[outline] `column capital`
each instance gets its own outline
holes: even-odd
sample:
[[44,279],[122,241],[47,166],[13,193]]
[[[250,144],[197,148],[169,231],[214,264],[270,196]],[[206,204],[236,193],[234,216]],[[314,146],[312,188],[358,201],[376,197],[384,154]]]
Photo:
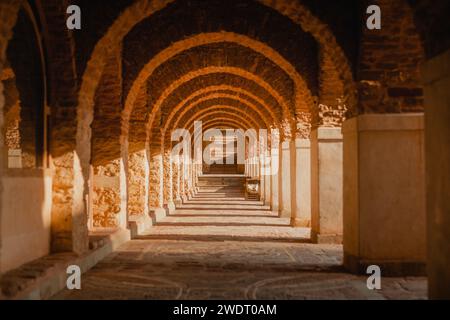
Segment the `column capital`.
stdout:
[[317,112],[314,117],[313,122],[313,128],[320,127],[329,127],[333,128],[340,127],[346,118],[346,116],[348,109],[343,100],[338,98],[336,105],[332,106],[323,104],[318,104],[317,108]]

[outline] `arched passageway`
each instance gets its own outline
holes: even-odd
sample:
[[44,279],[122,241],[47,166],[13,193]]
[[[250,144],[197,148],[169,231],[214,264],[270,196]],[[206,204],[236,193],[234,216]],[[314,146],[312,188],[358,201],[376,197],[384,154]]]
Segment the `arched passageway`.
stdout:
[[[434,280],[448,260],[448,234],[448,205],[441,195],[448,191],[445,181],[428,163],[426,185],[425,158],[431,164],[438,144],[424,133],[424,113],[431,104],[442,105],[436,77],[436,65],[442,65],[449,42],[434,40],[428,29],[446,31],[449,26],[439,16],[449,5],[443,1],[376,0],[383,13],[383,29],[370,31],[365,25],[366,1],[251,0],[215,1],[154,0],[74,1],[82,9],[81,30],[67,30],[67,0],[30,1],[6,0],[0,2],[0,149],[0,273],[4,275],[0,297],[25,297],[25,290],[11,290],[34,284],[16,284],[9,274],[36,267],[33,261],[76,254],[84,272],[124,243],[120,250],[149,252],[152,260],[160,244],[164,261],[172,243],[186,265],[205,258],[204,267],[242,263],[246,267],[223,275],[237,280],[245,270],[261,262],[263,267],[247,282],[239,284],[248,293],[244,298],[277,297],[287,293],[267,294],[260,290],[262,278],[278,279],[263,284],[269,287],[303,282],[311,265],[321,271],[316,283],[322,295],[327,296],[327,283],[337,281],[343,298],[353,298],[348,280],[361,281],[368,265],[380,265],[394,288],[407,275],[420,276],[410,281],[421,289],[410,294],[412,298],[425,296],[425,265],[430,266],[430,296],[448,298],[448,290]],[[179,286],[196,287],[188,279],[199,271],[194,266],[184,277],[174,272],[161,283],[178,283],[169,290],[174,297],[191,298]],[[88,282],[106,297],[111,288],[93,276]],[[267,270],[272,262],[293,273],[281,281],[276,270]],[[427,124],[448,131],[437,115],[430,114]],[[91,297],[92,292],[72,294],[63,291],[58,297]],[[308,290],[300,285],[293,297],[309,296]],[[242,297],[222,283],[217,285],[233,297]],[[215,298],[219,293],[207,290],[198,297]],[[168,270],[149,264],[160,277]],[[46,298],[63,288],[58,287],[39,297]],[[120,269],[117,273],[128,279],[133,276]],[[339,275],[331,275],[330,267],[341,269]],[[440,167],[446,168],[445,156],[439,158]],[[142,277],[147,277],[148,268],[141,266]],[[207,273],[200,281],[209,282],[211,275]],[[110,292],[127,292],[120,286]],[[223,260],[216,252],[232,256]],[[171,260],[170,269],[181,267]],[[227,250],[221,242],[233,242]],[[261,261],[259,256],[267,249],[268,253]]]

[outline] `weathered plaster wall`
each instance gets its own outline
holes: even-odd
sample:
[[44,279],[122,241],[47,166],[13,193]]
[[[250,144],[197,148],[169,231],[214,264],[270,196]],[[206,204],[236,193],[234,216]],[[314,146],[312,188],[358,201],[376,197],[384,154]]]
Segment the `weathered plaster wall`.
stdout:
[[2,215],[1,233],[2,253],[2,258],[0,262],[0,273],[17,267],[25,263],[43,256],[49,253],[50,247],[51,192],[52,188],[52,180],[50,171],[34,170],[25,171],[13,173],[3,176],[3,182],[4,190],[1,196],[0,203]]

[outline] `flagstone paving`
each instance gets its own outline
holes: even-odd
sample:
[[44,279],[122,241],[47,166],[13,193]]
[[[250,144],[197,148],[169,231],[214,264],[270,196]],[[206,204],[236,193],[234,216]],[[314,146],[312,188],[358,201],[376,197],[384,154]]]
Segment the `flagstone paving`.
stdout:
[[[211,193],[209,181],[203,181],[203,185],[193,199],[186,202],[171,214],[158,220],[156,224],[138,237],[125,244],[82,276],[82,290],[65,290],[56,295],[53,299],[424,299],[426,295],[427,278],[382,278],[382,289],[374,291],[367,289],[367,277],[348,274],[342,267],[342,245],[310,244],[310,228],[294,228],[290,226],[290,219],[280,217],[261,202],[245,200],[242,188],[236,188],[236,184],[223,187]],[[231,187],[233,195],[228,192]]]
[[382,290],[369,291],[366,286],[366,277],[347,274],[342,267],[342,247],[337,245],[326,245],[267,242],[213,241],[136,240],[132,240],[82,276],[82,289],[73,291],[65,290],[56,295],[54,299],[426,299],[426,279],[421,277],[409,278],[382,278]]

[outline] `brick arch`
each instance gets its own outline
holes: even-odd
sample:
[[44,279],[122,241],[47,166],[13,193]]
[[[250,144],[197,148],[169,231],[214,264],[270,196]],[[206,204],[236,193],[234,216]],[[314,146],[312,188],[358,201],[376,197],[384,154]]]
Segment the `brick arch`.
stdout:
[[242,123],[246,128],[254,128],[257,124],[251,119],[246,118],[245,113],[233,113],[228,111],[222,110],[217,111],[212,111],[208,113],[203,114],[203,115],[196,119],[190,119],[186,124],[186,128],[189,128],[189,132],[194,125],[194,121],[201,121],[207,123],[211,120],[224,121],[224,122],[228,120],[235,121]]
[[90,148],[85,148],[85,146],[90,144],[90,125],[93,119],[94,97],[102,75],[103,69],[108,59],[114,51],[118,50],[119,47],[127,33],[132,29],[135,24],[158,11],[174,0],[139,0],[132,5],[125,9],[122,13],[114,22],[103,37],[97,42],[84,71],[82,78],[78,97],[77,120],[77,142],[79,155],[83,166],[88,166],[90,155]]
[[[165,123],[162,135],[169,128],[177,127],[181,118],[185,113],[190,112],[189,108],[203,99],[209,99],[216,97],[219,98],[223,97],[226,98],[235,98],[252,108],[266,124],[271,123],[276,123],[275,119],[265,114],[255,105],[251,101],[247,99],[247,97],[251,98],[260,104],[265,105],[264,101],[261,100],[247,91],[239,88],[224,85],[219,86],[213,86],[205,88],[195,92],[178,105],[169,115]],[[187,108],[182,108],[186,103],[201,95],[202,99],[196,100],[190,104],[189,103]],[[266,110],[269,107],[265,106]]]
[[217,125],[217,124],[211,122],[211,123],[207,125],[204,129],[205,130],[207,130],[211,128],[216,128],[220,130],[221,129],[235,129],[235,130],[239,129],[243,129],[242,126],[243,125],[239,126],[235,124],[230,122],[226,124],[221,124]]
[[[233,88],[237,88],[241,95],[247,92],[251,92],[251,96],[246,97],[255,105],[259,107],[262,112],[267,112],[270,119],[271,115],[279,120],[272,121],[280,124],[282,120],[280,108],[275,109],[267,106],[276,106],[277,102],[272,96],[256,83],[236,75],[221,73],[213,73],[194,78],[184,83],[174,90],[162,104],[161,111],[155,115],[160,122],[167,118],[169,112],[175,106],[179,107],[180,101],[184,101],[185,97],[192,95],[192,92],[198,88],[207,88],[226,85]],[[134,142],[137,141],[138,143],[137,147],[141,148],[143,142],[141,137],[145,137],[145,122],[148,117],[147,106],[151,103],[148,99],[148,95],[146,86],[142,86],[135,104],[134,110],[139,110],[139,112],[133,112],[130,122],[130,134],[128,137],[129,146],[134,148]],[[154,133],[159,136],[159,128]],[[257,99],[253,99],[255,96]]]
[[[90,133],[90,125],[93,116],[94,94],[100,80],[106,57],[120,45],[124,38],[136,24],[172,3],[174,0],[139,0],[124,10],[120,16],[116,19],[107,32],[97,43],[88,62],[81,81],[81,88],[79,92],[77,115],[78,119],[77,134],[77,144],[81,145],[89,143]],[[291,19],[295,23],[300,25],[303,30],[310,32],[332,57],[335,65],[342,69],[343,78],[346,83],[348,88],[353,82],[349,65],[342,50],[337,44],[336,40],[328,26],[324,24],[316,17],[312,14],[308,8],[296,2],[288,2],[281,0],[260,0],[261,3],[275,10]],[[353,104],[354,91],[348,90],[349,100]],[[84,160],[90,156],[89,152],[81,157]],[[138,93],[134,91],[134,96]]]
[[299,110],[307,110],[313,107],[313,102],[312,95],[305,81],[296,70],[295,67],[277,52],[266,44],[244,35],[237,34],[232,32],[215,32],[211,33],[204,33],[176,42],[169,47],[159,53],[149,61],[139,73],[132,85],[129,91],[125,93],[127,97],[125,101],[124,115],[124,119],[128,118],[134,103],[136,93],[142,85],[157,68],[173,57],[190,49],[209,44],[229,42],[227,43],[235,43],[248,48],[260,54],[281,68],[293,81],[295,85],[295,91],[296,99],[295,104]]
[[174,129],[179,127],[178,123],[185,123],[186,119],[195,119],[195,117],[208,112],[219,109],[230,109],[234,110],[239,113],[243,113],[247,114],[250,118],[254,120],[255,124],[259,127],[265,127],[269,125],[263,119],[259,117],[259,115],[252,110],[251,111],[247,110],[249,109],[241,108],[241,104],[237,103],[235,105],[231,104],[218,104],[218,102],[214,100],[208,100],[205,108],[201,108],[201,104],[198,109],[194,109],[187,113],[182,116],[178,122],[171,126],[167,128],[165,139],[167,137],[170,131]]
[[289,115],[289,109],[284,99],[269,85],[263,80],[248,71],[237,68],[225,67],[207,67],[194,72],[189,73],[184,76],[170,85],[158,99],[152,109],[151,116],[148,121],[147,126],[148,138],[150,138],[150,132],[156,112],[152,110],[159,110],[160,106],[163,102],[173,91],[184,83],[202,75],[222,73],[238,75],[239,76],[252,81],[256,83],[263,88],[273,96],[277,102],[280,107],[280,112],[284,115]]
[[[278,0],[256,0],[286,16],[301,27],[305,31],[310,33],[316,40],[319,44],[323,55],[332,62],[337,73],[344,86],[344,91],[345,99],[350,108],[356,108],[357,104],[357,91],[355,82],[353,76],[351,65],[346,56],[344,51],[338,43],[331,29],[317,17],[313,15],[309,9],[298,1]],[[330,81],[337,80],[333,76]]]
[[378,0],[374,2],[379,5],[382,11],[384,24],[381,29],[376,32],[364,29],[361,36],[360,51],[358,74],[359,104],[356,113],[362,114],[367,113],[391,113],[414,112],[423,112],[423,91],[420,70],[420,65],[425,59],[424,47],[419,34],[414,23],[413,11],[406,0],[393,1],[383,0]]
[[[237,120],[228,118],[223,118],[221,119],[214,119],[206,121],[203,124],[203,131],[213,128],[220,128],[218,127],[226,128],[231,125],[233,125],[239,129],[247,129],[252,127],[246,127],[242,125],[242,123]],[[192,124],[190,128],[188,130],[192,133],[194,129]]]
[[187,103],[200,96],[208,96],[212,94],[218,94],[226,92],[230,92],[228,95],[232,93],[236,96],[240,96],[243,101],[247,101],[250,103],[251,100],[253,100],[263,107],[267,111],[268,115],[263,115],[261,110],[258,107],[257,111],[261,117],[270,121],[274,123],[277,121],[273,112],[265,102],[265,101],[248,91],[241,88],[227,85],[219,85],[215,86],[209,86],[202,89],[196,91],[186,98],[176,106],[169,115],[166,121],[166,125],[171,123],[173,119],[184,106]]
[[[183,128],[191,131],[193,127],[195,121],[202,121],[206,118],[217,115],[219,116],[209,120],[222,120],[220,121],[229,120],[240,121],[246,125],[246,128],[257,128],[261,127],[255,119],[248,117],[248,114],[239,109],[235,107],[229,106],[215,106],[219,108],[217,108],[204,110],[200,113],[193,116],[183,122],[184,124]],[[161,153],[171,149],[170,130],[169,130],[166,137],[161,141]]]
[[[191,117],[186,123],[185,128],[189,128],[193,127],[195,121],[202,121],[210,119],[207,117],[218,116],[218,117],[214,119],[232,119],[236,120],[237,119],[246,125],[247,128],[259,128],[257,122],[250,118],[248,118],[246,113],[238,112],[232,108],[228,109],[225,108],[217,110],[209,110],[203,113],[197,118]],[[222,106],[225,107],[227,106]]]
[[[207,106],[211,100],[216,100],[225,98],[236,102],[237,104],[242,105],[243,108],[250,109],[250,114],[261,121],[258,122],[263,123],[267,126],[272,122],[265,117],[260,111],[259,109],[250,103],[243,99],[242,99],[235,95],[214,92],[205,96],[201,99],[197,100],[191,104],[189,104],[187,108],[185,108],[178,114],[177,118],[170,122],[168,121],[166,122],[162,131],[163,136],[167,129],[177,128],[181,120],[187,115],[191,115],[195,116],[199,112],[205,111],[201,108],[204,102],[208,102]],[[238,110],[242,110],[242,108],[238,109],[238,106],[232,106]]]

